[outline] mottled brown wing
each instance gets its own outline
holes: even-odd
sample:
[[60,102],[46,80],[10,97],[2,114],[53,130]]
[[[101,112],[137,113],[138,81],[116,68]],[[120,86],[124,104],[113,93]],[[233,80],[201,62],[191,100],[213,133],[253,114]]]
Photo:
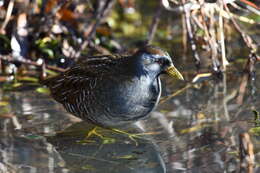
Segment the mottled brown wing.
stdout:
[[51,94],[55,100],[63,104],[67,102],[70,103],[74,103],[85,85],[86,87],[86,88],[88,91],[88,87],[92,81],[96,79],[94,77],[90,78],[91,77],[85,77],[77,75],[76,76],[72,75],[69,75],[65,73],[52,78],[46,80],[42,83],[48,86],[50,88]]
[[113,75],[116,66],[120,65],[121,59],[115,59],[114,56],[106,56],[101,56],[93,57],[81,61],[73,67],[67,71],[55,77],[46,80],[41,83],[48,86],[54,99],[61,103],[65,105],[68,104],[74,105],[72,104],[83,102],[87,102],[86,98],[91,97],[92,91],[95,87],[97,82],[101,81],[103,77],[109,75]]

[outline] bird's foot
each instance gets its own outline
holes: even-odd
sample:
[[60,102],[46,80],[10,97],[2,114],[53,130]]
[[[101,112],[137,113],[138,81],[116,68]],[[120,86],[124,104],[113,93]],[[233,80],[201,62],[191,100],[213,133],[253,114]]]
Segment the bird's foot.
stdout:
[[[119,137],[113,138],[111,137],[111,133],[108,132],[111,131],[116,133],[125,135],[126,136],[132,141],[134,142],[137,147],[138,145],[138,140],[146,139],[144,137],[144,136],[149,135],[153,135],[158,134],[157,132],[153,132],[137,133],[132,133],[121,130],[115,128],[109,129],[105,129],[101,127],[95,126],[92,130],[88,131],[87,134],[82,142],[87,143],[93,143],[97,142],[95,137],[97,137],[102,140],[103,145],[104,144],[108,144],[115,143],[117,138]],[[110,135],[108,136],[110,137],[105,136],[104,134]],[[113,134],[112,136],[114,136]]]
[[90,138],[92,136],[99,136],[97,137],[103,138],[104,136],[97,132],[98,128],[96,125],[92,130],[89,131],[86,137],[86,138]]
[[153,135],[157,133],[155,132],[151,132],[141,133],[137,133],[131,134],[133,133],[128,133],[128,132],[113,128],[112,130],[117,133],[123,134],[128,136],[128,138],[134,142],[137,147],[138,145],[137,139],[144,139],[143,137],[146,135]]
[[84,140],[86,142],[97,142],[93,140],[90,139],[94,136],[99,137],[103,142],[103,144],[114,143],[115,141],[115,139],[114,138],[106,137],[103,135],[102,134],[102,128],[100,127],[95,126],[93,129],[88,132]]

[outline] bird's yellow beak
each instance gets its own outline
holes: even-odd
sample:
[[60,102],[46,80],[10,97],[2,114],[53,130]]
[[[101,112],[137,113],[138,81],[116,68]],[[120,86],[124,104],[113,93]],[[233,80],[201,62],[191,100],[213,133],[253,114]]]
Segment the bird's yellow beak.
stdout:
[[165,70],[167,74],[174,78],[181,79],[179,80],[184,80],[184,79],[181,73],[173,66],[173,65],[169,67]]

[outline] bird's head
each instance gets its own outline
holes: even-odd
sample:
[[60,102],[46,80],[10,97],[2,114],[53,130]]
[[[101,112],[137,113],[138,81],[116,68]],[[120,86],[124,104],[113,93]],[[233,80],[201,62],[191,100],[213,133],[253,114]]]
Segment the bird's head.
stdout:
[[172,77],[182,80],[184,80],[183,76],[181,74],[175,67],[173,63],[171,58],[167,52],[158,47],[149,45],[142,48],[136,52],[135,57],[138,57],[138,61],[141,65],[144,70],[149,74],[154,74],[157,76],[158,76],[165,73],[171,76]]

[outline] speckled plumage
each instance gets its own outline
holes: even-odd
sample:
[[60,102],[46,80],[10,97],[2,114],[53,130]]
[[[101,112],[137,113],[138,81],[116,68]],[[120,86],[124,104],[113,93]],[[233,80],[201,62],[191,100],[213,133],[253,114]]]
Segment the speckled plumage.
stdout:
[[151,46],[146,46],[133,55],[131,56],[116,56],[108,55],[96,56],[85,59],[80,62],[67,71],[55,77],[45,80],[43,83],[49,87],[52,95],[56,101],[62,103],[67,111],[84,120],[86,120],[98,125],[107,127],[111,127],[138,120],[147,116],[158,103],[161,92],[161,86],[159,77],[160,73],[164,73],[166,68],[173,65],[168,53],[157,47]]

